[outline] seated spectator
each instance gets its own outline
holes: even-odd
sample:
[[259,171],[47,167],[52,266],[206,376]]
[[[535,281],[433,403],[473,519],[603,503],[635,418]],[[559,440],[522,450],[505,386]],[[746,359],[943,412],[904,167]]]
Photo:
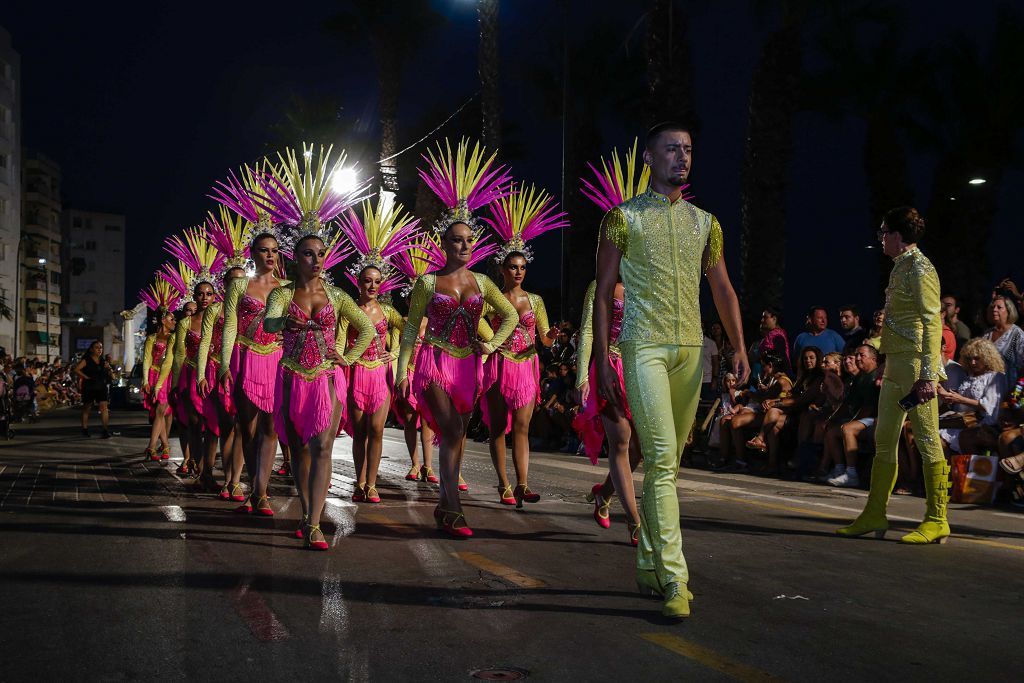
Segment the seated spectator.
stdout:
[[1000,353],[1004,361],[1007,376],[1016,378],[1024,369],[1024,331],[1015,325],[1018,319],[1018,310],[1010,297],[997,294],[989,304],[986,313],[986,320],[991,328],[984,334],[984,338],[992,342]]
[[857,363],[856,350],[852,350],[849,352],[844,352],[842,356],[841,371],[841,376],[847,393],[851,390],[855,382],[856,378],[860,373]]
[[807,346],[816,346],[825,354],[833,352],[842,352],[846,344],[842,336],[828,328],[827,312],[825,308],[816,305],[809,311],[807,319],[807,330],[796,337],[793,346],[794,356],[799,356],[802,349]]
[[[846,394],[846,388],[841,377],[842,354],[830,353],[822,358],[818,386],[810,386],[791,409],[799,418],[798,426],[796,466],[798,477],[802,479],[812,472],[819,458],[823,446],[826,426],[830,418],[837,413],[842,405]],[[827,476],[827,470],[815,473],[816,480],[824,480]]]
[[1006,399],[1000,410],[1000,421],[1002,430],[999,439],[998,452],[1002,469],[1010,474],[1019,475],[1024,471],[1024,418],[1024,376],[1021,376],[1012,388],[1008,390]]
[[720,444],[721,422],[724,417],[730,416],[734,413],[736,404],[737,382],[736,374],[729,372],[725,374],[723,388],[720,395],[720,404],[711,431],[708,442],[709,447],[718,448]]
[[948,452],[976,454],[989,450],[997,450],[999,443],[998,417],[1000,404],[1006,391],[1003,360],[993,343],[983,338],[969,341],[961,353],[961,359],[967,371],[968,378],[962,382],[956,390],[949,390],[939,385],[937,392],[940,400],[962,414],[971,414],[977,422],[972,425],[965,423],[960,426],[940,427],[939,433]]
[[839,308],[840,334],[844,341],[844,349],[854,350],[861,345],[869,333],[860,325],[860,318],[859,309],[856,305],[848,304]]
[[941,304],[946,322],[953,331],[956,344],[951,353],[953,358],[958,357],[960,351],[967,342],[971,339],[972,335],[970,328],[959,318],[960,308],[956,297],[950,294],[941,297]]
[[947,349],[945,335],[940,343],[943,357],[946,359],[944,367],[947,378],[939,383],[940,385],[948,390],[954,390],[959,387],[962,382],[967,379],[967,373],[961,364],[956,361],[946,357],[946,353]]
[[723,418],[723,425],[721,435],[721,447],[726,458],[732,457],[735,467],[746,469],[745,452],[747,439],[745,433],[749,430],[756,430],[761,426],[766,412],[775,399],[789,397],[793,384],[791,379],[781,370],[782,360],[773,354],[765,354],[761,359],[761,373],[747,388],[737,393],[737,401],[743,405],[734,411],[733,415]]
[[825,458],[833,463],[833,468],[827,481],[830,485],[838,487],[858,487],[860,483],[857,469],[860,438],[872,438],[881,383],[876,376],[879,363],[879,353],[872,347],[865,344],[856,349],[856,362],[859,373],[847,398],[838,414],[842,417],[844,413],[850,417],[844,423],[834,419],[825,436]]
[[799,413],[806,406],[805,401],[811,396],[812,390],[820,385],[822,372],[821,368],[822,352],[816,347],[810,346],[803,349],[800,356],[796,379],[789,396],[784,396],[764,402],[765,414],[759,434],[745,444],[749,448],[768,453],[766,466],[758,473],[768,475],[779,474],[780,435],[782,431]]
[[885,319],[885,313],[884,309],[880,309],[873,312],[872,326],[863,342],[878,350],[880,349],[881,337]]

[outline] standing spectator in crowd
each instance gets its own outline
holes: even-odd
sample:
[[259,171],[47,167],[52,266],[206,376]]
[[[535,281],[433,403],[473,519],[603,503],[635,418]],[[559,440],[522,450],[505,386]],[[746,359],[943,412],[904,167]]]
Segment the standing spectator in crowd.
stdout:
[[956,344],[955,348],[951,349],[950,358],[957,359],[960,350],[971,338],[972,334],[970,328],[959,318],[960,308],[956,297],[948,293],[941,298],[941,304],[944,315],[945,323],[953,330]]
[[862,345],[856,349],[856,362],[859,373],[846,403],[851,418],[845,423],[835,424],[826,432],[825,443],[826,456],[835,464],[827,483],[837,487],[856,487],[860,485],[857,463],[859,448],[858,438],[867,438],[872,432],[868,431],[874,425],[877,414],[878,400],[880,389],[876,376],[879,360],[878,352],[872,346]]
[[710,326],[708,327],[703,340],[703,357],[701,399],[709,401],[713,399],[718,385],[717,378],[717,370],[720,360],[718,347],[715,341],[709,336]]
[[74,370],[76,374],[82,381],[82,410],[81,419],[83,436],[90,437],[88,422],[93,403],[98,405],[103,427],[102,438],[110,438],[108,409],[110,384],[113,378],[111,364],[102,356],[103,344],[98,340],[93,342],[82,358],[75,366]]
[[938,398],[961,413],[973,413],[977,424],[944,428],[940,428],[939,433],[946,447],[956,453],[980,453],[986,450],[997,450],[999,443],[998,421],[1000,404],[1006,391],[1005,368],[1003,358],[991,342],[983,338],[978,338],[967,343],[961,352],[961,358],[969,376],[953,391],[940,385],[937,389]]
[[872,326],[863,342],[878,350],[880,349],[882,330],[885,319],[885,313],[884,309],[879,309],[874,312],[872,318]]
[[860,319],[859,308],[855,305],[849,304],[839,308],[840,333],[844,340],[844,349],[849,349],[853,350],[862,345],[868,334],[868,332],[860,325]]
[[993,298],[997,295],[1002,295],[1012,300],[1019,312],[1024,304],[1024,297],[1018,287],[1009,277],[1002,279],[993,291]]
[[571,342],[570,334],[564,327],[558,334],[556,341],[553,343],[551,349],[553,362],[558,363],[572,363],[576,352]]
[[992,342],[1002,356],[1006,367],[1005,371],[1007,376],[1016,377],[1024,368],[1024,331],[1015,325],[1018,319],[1018,311],[1012,299],[1008,296],[997,294],[988,306],[986,319],[991,328],[985,333],[984,338]]
[[796,337],[793,346],[794,356],[799,356],[802,349],[807,346],[816,346],[825,354],[843,351],[846,344],[844,339],[836,332],[828,328],[828,321],[826,308],[819,306],[815,306],[810,309],[807,319],[807,330]]
[[790,355],[788,338],[785,331],[781,326],[781,314],[778,308],[769,306],[762,313],[760,324],[761,338],[753,344],[748,354],[752,367],[752,372],[757,372],[761,355],[772,354],[778,358],[782,364],[780,370],[790,375],[793,371]]

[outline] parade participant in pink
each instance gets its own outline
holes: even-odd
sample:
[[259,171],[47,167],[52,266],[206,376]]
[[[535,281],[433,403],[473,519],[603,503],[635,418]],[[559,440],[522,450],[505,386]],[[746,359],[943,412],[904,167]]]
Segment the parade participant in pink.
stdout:
[[[416,283],[411,295],[409,314],[402,336],[398,370],[399,383],[397,390],[403,398],[412,393],[416,396],[421,415],[440,438],[440,502],[434,513],[438,526],[453,536],[463,538],[473,535],[463,514],[459,497],[458,482],[468,421],[478,398],[482,372],[481,356],[492,353],[507,339],[518,323],[518,313],[489,278],[469,271],[467,267],[481,230],[472,212],[505,194],[509,180],[504,168],[493,168],[495,154],[488,157],[478,143],[470,154],[468,142],[461,141],[454,156],[448,143],[437,154],[429,152],[428,169],[419,171],[421,179],[444,203],[448,209],[433,227],[446,257],[446,264],[435,273],[423,275]],[[491,305],[504,321],[489,343],[477,340],[477,331],[485,302]],[[406,373],[424,316],[427,320],[427,328],[415,362],[416,370],[410,386]]]
[[204,313],[216,299],[213,271],[222,268],[223,258],[206,239],[205,231],[199,228],[189,228],[184,233],[184,237],[173,236],[166,241],[166,250],[178,260],[178,269],[165,265],[163,276],[173,284],[176,278],[190,291],[197,306],[197,313],[179,321],[175,332],[173,361],[169,364],[165,358],[164,367],[173,371],[173,383],[178,395],[178,421],[187,429],[190,454],[201,461],[198,465],[200,486],[206,490],[221,490],[215,484],[213,476],[217,434],[219,430],[216,418],[216,406],[212,397],[203,397],[200,392],[200,377],[198,373],[198,360]]
[[[557,329],[550,326],[545,306],[540,296],[526,292],[523,288],[527,265],[534,258],[527,242],[543,233],[568,226],[566,215],[546,192],[520,186],[491,204],[492,219],[484,219],[494,230],[501,244],[494,258],[504,280],[503,295],[518,312],[519,322],[511,335],[488,359],[484,367],[482,417],[490,432],[490,456],[498,477],[500,503],[521,508],[524,502],[536,503],[541,496],[530,489],[528,483],[529,455],[529,429],[535,406],[540,402],[540,370],[537,352],[537,342],[549,347],[557,336]],[[515,490],[510,486],[507,479],[505,437],[510,431],[513,438],[512,456],[516,477]],[[497,330],[503,321],[501,315],[488,309],[485,313],[492,329]]]
[[[152,460],[169,459],[170,455],[169,436],[172,419],[168,396],[168,384],[164,382],[158,393],[156,389],[159,382],[160,367],[171,346],[176,322],[173,311],[176,306],[179,295],[169,283],[162,279],[158,279],[145,290],[139,291],[139,298],[153,313],[147,320],[147,334],[143,355],[143,405],[149,412],[152,425],[150,440],[145,452]],[[160,453],[156,452],[158,444],[162,444]]]
[[[332,178],[341,168],[346,155],[330,165],[330,149],[321,148],[316,156],[312,147],[304,149],[302,169],[293,149],[281,156],[280,177],[269,176],[260,179],[263,195],[259,201],[275,221],[284,224],[281,240],[284,250],[292,255],[297,272],[295,281],[273,290],[268,297],[263,328],[271,334],[283,331],[283,351],[275,389],[274,419],[277,432],[286,435],[294,461],[294,479],[302,507],[303,525],[300,531],[308,549],[326,550],[329,546],[319,524],[330,484],[332,449],[344,413],[347,385],[344,369],[361,356],[374,338],[374,325],[347,294],[325,281],[328,268],[345,256],[338,248],[338,234],[325,226],[353,203],[364,187],[343,193],[332,192]],[[345,322],[359,333],[354,345],[345,353]]]
[[232,398],[237,412],[237,422],[242,444],[242,452],[251,487],[249,500],[238,510],[243,512],[255,509],[258,514],[272,516],[273,510],[269,503],[268,486],[277,448],[278,438],[272,415],[277,371],[282,352],[279,336],[265,331],[262,326],[268,296],[272,290],[289,282],[277,276],[282,260],[278,239],[268,212],[260,208],[255,199],[261,188],[258,177],[271,171],[246,166],[241,169],[241,178],[232,171],[226,181],[218,181],[210,196],[235,215],[222,211],[221,225],[229,225],[230,242],[223,240],[224,248],[246,257],[246,277],[232,280],[226,288],[224,308],[224,330],[221,345],[216,351],[220,358],[219,390]]
[[[375,207],[368,199],[361,204],[362,218],[352,209],[340,221],[343,233],[359,257],[347,270],[346,275],[359,291],[358,304],[374,325],[376,332],[372,342],[350,369],[347,418],[344,422],[346,431],[353,439],[353,455],[357,484],[352,499],[357,502],[380,503],[381,499],[376,487],[377,475],[382,454],[384,425],[391,405],[394,370],[403,318],[390,304],[379,302],[378,297],[399,287],[403,280],[389,260],[411,247],[419,221],[403,211],[403,207],[380,196]],[[355,330],[347,333],[347,348],[356,342]]]
[[[410,481],[421,481],[429,483],[439,483],[438,478],[431,467],[434,435],[429,425],[419,417],[417,398],[411,392],[404,398],[394,391],[392,410],[398,422],[402,425],[412,467],[405,478]],[[410,281],[402,290],[402,296],[408,298],[415,283],[423,275],[443,267],[446,259],[436,239],[429,232],[417,236],[412,249],[396,254],[392,263]],[[415,369],[415,359],[425,334],[427,322],[425,317],[421,322],[420,329],[411,356],[406,376],[411,382]],[[422,446],[422,462],[419,457],[417,442]]]

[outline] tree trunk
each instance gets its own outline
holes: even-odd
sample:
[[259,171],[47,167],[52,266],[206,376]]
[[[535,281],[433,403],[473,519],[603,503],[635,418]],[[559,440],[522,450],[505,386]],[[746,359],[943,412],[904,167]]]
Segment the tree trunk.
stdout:
[[654,0],[647,16],[647,36],[645,44],[647,81],[647,104],[646,111],[648,127],[667,120],[677,121],[690,125],[695,124],[696,112],[693,79],[693,67],[688,44],[685,39],[687,24],[685,14],[676,10],[674,0]]
[[753,76],[748,111],[748,125],[745,158],[741,175],[741,270],[744,320],[755,324],[765,306],[782,306],[784,293],[785,245],[785,206],[788,168],[792,152],[792,128],[799,101],[799,84],[801,72],[801,28],[799,22],[790,19],[766,41]]
[[479,61],[479,76],[481,85],[482,141],[489,151],[499,150],[501,143],[501,107],[499,87],[498,20],[499,0],[478,0],[478,11],[480,30]]

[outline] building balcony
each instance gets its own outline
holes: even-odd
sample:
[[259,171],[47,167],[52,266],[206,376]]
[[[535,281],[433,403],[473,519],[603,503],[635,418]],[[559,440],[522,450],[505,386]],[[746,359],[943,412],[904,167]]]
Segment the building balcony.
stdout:
[[26,347],[27,354],[25,355],[34,356],[43,359],[49,358],[52,359],[60,357],[60,350],[59,346],[33,345]]
[[62,304],[59,285],[51,287],[48,298],[46,289],[38,289],[34,283],[24,291],[24,296],[26,300],[30,300],[44,302],[49,301],[50,304]]
[[[59,335],[61,330],[61,325],[59,316],[51,316],[49,326],[47,326],[45,319],[45,315],[41,314],[32,314],[24,324],[25,332],[46,333],[53,335]],[[34,320],[37,316],[42,320]]]
[[[29,252],[22,256],[22,266],[31,270],[41,272],[45,266],[45,270],[58,273],[62,273],[58,255],[47,257],[44,251],[36,250],[29,250]],[[47,259],[45,264],[39,263],[40,258]]]
[[59,198],[53,196],[48,192],[28,190],[24,195],[24,205],[41,204],[57,212],[61,212],[61,204]]

